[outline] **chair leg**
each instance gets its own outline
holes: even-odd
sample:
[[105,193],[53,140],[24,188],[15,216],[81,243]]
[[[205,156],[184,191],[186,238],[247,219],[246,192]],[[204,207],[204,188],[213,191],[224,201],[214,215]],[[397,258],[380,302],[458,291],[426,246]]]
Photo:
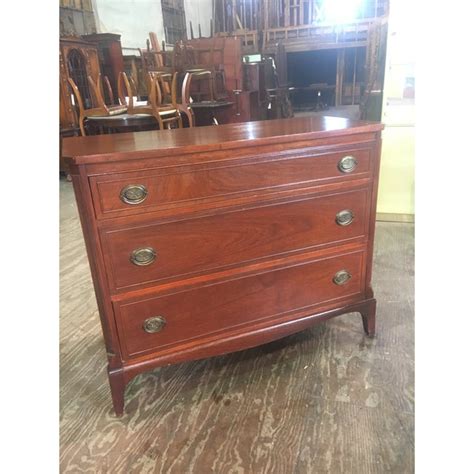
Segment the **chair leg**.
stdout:
[[195,119],[193,111],[188,109],[189,110],[185,110],[185,115],[186,113],[188,120],[190,129],[191,127],[195,127]]
[[85,117],[81,115],[79,117],[79,125],[81,133],[81,136],[86,136],[85,128],[84,125],[84,121]]
[[157,121],[158,119],[159,128],[160,130],[164,130],[165,129],[163,121],[160,115],[158,113]]

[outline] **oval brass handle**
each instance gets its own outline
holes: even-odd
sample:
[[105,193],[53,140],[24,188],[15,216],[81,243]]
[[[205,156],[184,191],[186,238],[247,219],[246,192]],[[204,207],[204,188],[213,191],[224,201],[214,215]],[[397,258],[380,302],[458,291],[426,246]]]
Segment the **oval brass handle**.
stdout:
[[157,253],[153,248],[149,247],[142,248],[134,249],[130,256],[130,261],[134,264],[138,266],[146,266],[151,264],[156,259]]
[[341,172],[348,173],[352,172],[356,167],[358,163],[355,157],[350,155],[346,155],[348,156],[345,156],[340,160],[338,164],[338,168]]
[[345,226],[349,225],[353,222],[354,216],[352,210],[347,209],[341,211],[336,214],[336,223],[341,226]]
[[148,192],[147,188],[143,185],[127,185],[122,189],[120,194],[120,198],[124,203],[132,205],[140,204],[146,199]]
[[166,324],[166,320],[165,318],[161,316],[156,316],[158,317],[153,317],[149,318],[144,321],[143,326],[144,331],[151,334],[156,333],[162,330]]
[[343,285],[349,281],[352,276],[347,270],[341,270],[335,274],[333,278],[333,282],[337,285]]

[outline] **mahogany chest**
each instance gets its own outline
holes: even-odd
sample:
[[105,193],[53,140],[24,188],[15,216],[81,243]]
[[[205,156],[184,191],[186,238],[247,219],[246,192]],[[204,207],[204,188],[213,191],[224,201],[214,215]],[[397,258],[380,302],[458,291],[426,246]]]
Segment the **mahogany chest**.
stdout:
[[93,279],[108,358],[108,373],[116,415],[123,414],[125,385],[137,374],[159,366],[241,350],[272,341],[343,313],[360,312],[366,334],[374,335],[376,303],[371,286],[371,275],[382,124],[331,117],[308,117],[195,128],[70,138],[64,140],[63,153],[69,163]]

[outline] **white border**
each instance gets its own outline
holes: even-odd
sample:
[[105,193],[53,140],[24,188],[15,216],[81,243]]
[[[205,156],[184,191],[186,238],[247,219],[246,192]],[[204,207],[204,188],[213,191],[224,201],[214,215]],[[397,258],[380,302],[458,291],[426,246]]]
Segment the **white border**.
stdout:
[[1,239],[2,257],[0,266],[2,303],[1,315],[2,351],[2,388],[1,393],[3,445],[0,467],[3,472],[58,472],[59,444],[58,410],[59,404],[59,345],[58,328],[59,302],[58,165],[59,143],[58,135],[59,85],[58,47],[59,29],[59,11],[57,2],[33,2],[3,2],[2,9],[1,45],[3,50],[1,80],[1,182]]

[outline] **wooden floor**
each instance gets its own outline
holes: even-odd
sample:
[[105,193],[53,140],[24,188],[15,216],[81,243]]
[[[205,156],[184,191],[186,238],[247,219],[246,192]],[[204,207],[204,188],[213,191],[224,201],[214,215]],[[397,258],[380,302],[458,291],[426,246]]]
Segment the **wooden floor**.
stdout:
[[265,346],[225,356],[158,369],[136,378],[128,385],[124,418],[117,419],[113,414],[105,367],[106,359],[92,284],[71,184],[62,179],[60,185],[61,209],[61,419],[61,473],[236,473],[251,474],[329,473],[333,474],[410,473],[414,471],[414,357],[413,224],[378,222],[376,233],[376,250],[373,284],[378,303],[377,337],[373,341],[364,336],[359,314],[349,314]]

